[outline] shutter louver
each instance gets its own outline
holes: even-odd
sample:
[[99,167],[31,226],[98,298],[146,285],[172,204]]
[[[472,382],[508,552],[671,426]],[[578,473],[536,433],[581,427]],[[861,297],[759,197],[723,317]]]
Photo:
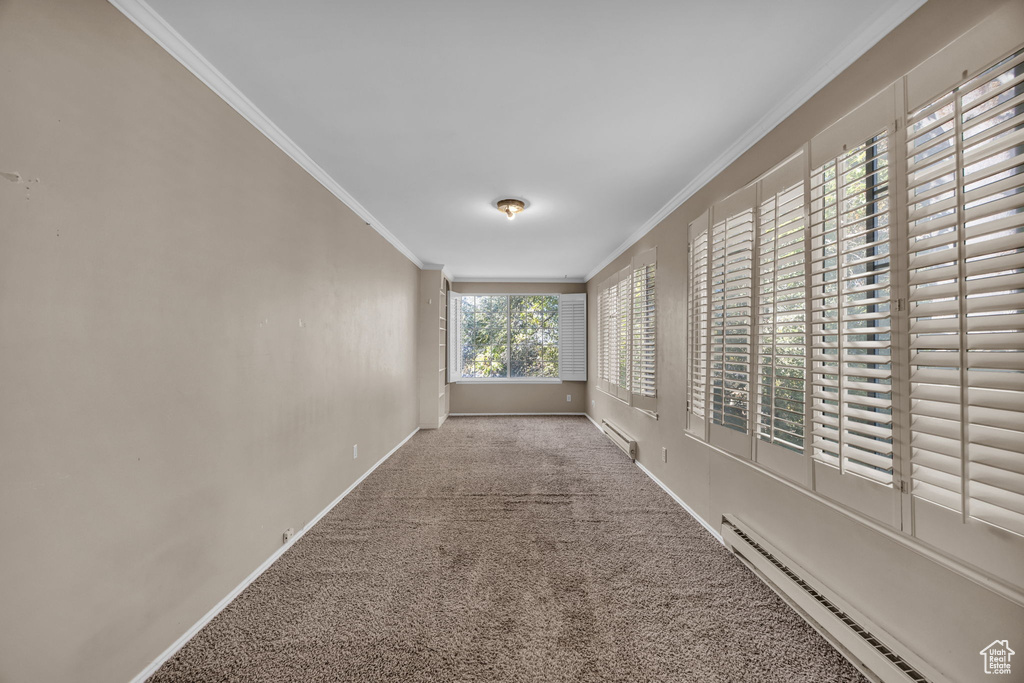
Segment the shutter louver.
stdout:
[[656,344],[655,251],[651,250],[634,258],[632,269],[632,329],[631,352],[631,390],[633,394],[633,406],[645,409],[655,408],[656,386]]
[[1024,52],[1020,52],[918,110],[908,120],[909,277],[910,295],[911,462],[914,495],[1001,528],[1024,535],[1024,372]]
[[[759,207],[758,234],[758,330],[759,360],[756,431],[759,439],[799,452],[804,450],[804,432],[807,352],[806,235],[805,186],[801,171],[799,180],[776,191],[763,189]],[[803,155],[788,163],[802,170]]]
[[745,434],[748,433],[752,341],[753,209],[747,209],[712,224],[710,241],[710,398],[711,422]]
[[890,320],[890,230],[888,133],[883,131],[811,171],[811,188],[812,430],[812,457],[837,467],[841,473],[854,473],[883,484],[892,483],[892,377]]
[[587,381],[586,359],[586,294],[560,294],[559,300],[559,377],[564,381]]
[[690,275],[689,292],[689,366],[688,403],[690,415],[688,428],[703,435],[707,406],[706,394],[708,378],[709,351],[708,346],[708,333],[709,317],[708,298],[709,236],[707,228],[707,213],[699,220],[690,226],[691,233],[697,230],[697,235],[692,235],[689,253],[689,271]]

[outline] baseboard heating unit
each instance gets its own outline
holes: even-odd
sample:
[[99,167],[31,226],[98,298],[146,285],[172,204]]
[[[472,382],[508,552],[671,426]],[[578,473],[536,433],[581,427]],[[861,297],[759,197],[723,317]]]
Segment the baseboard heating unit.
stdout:
[[633,438],[625,434],[620,428],[606,420],[602,420],[602,432],[617,446],[625,453],[629,456],[631,460],[635,461],[637,456],[637,443]]
[[950,683],[948,679],[918,657],[910,653],[891,636],[789,559],[749,527],[732,515],[723,515],[722,534],[724,544],[747,566],[776,592],[870,680],[888,683]]

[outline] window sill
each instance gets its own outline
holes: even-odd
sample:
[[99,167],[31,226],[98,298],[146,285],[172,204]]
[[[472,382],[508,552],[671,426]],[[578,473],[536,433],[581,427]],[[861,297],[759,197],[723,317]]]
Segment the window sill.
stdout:
[[614,395],[599,387],[595,387],[599,392],[612,399],[626,406],[631,408],[644,415],[655,420],[659,420],[659,414],[655,411],[640,408],[632,405],[631,401],[626,400]]
[[456,383],[463,384],[562,384],[561,378],[461,378],[456,380]]
[[627,406],[631,405],[628,401],[599,387],[596,387],[597,391],[598,391],[606,396]]

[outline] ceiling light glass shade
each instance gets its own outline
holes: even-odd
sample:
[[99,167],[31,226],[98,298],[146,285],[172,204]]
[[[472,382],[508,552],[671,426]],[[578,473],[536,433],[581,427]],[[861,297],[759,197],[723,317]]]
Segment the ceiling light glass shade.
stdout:
[[497,208],[501,211],[506,214],[509,220],[514,219],[516,213],[523,211],[525,207],[525,203],[523,201],[512,199],[504,199],[497,202]]

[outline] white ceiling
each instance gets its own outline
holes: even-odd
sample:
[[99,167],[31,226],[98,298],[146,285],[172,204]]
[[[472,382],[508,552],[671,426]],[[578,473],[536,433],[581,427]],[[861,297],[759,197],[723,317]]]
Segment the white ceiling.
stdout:
[[[236,88],[244,106],[269,120],[263,127],[300,160],[371,224],[424,264],[443,264],[456,279],[584,279],[637,238],[920,5],[924,0],[630,0],[518,0],[353,1],[303,0],[148,0],[111,0],[136,21],[152,10],[147,30],[195,71],[220,72],[228,83],[214,89]],[[510,222],[491,205],[506,196],[526,199],[529,209]]]

